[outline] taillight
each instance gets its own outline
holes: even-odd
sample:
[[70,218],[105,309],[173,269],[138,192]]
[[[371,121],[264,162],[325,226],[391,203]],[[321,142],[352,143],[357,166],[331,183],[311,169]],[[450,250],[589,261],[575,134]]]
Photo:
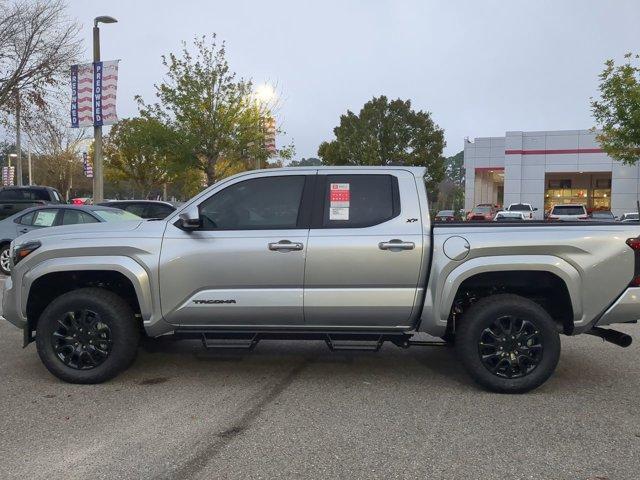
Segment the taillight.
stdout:
[[630,238],[626,240],[626,244],[635,251],[639,251],[640,249],[640,237],[638,238]]
[[554,215],[550,215],[546,218],[548,218],[548,220],[558,220],[559,218],[559,217]]
[[635,238],[630,238],[626,240],[626,244],[634,251],[634,275],[629,285],[633,287],[640,287],[640,236]]

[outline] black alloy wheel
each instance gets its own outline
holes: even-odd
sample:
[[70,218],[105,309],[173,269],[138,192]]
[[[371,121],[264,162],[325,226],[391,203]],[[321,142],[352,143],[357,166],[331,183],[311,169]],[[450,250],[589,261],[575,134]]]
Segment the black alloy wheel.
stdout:
[[56,355],[66,366],[80,370],[92,369],[103,363],[108,357],[111,351],[112,344],[111,331],[108,325],[102,322],[100,315],[94,311],[84,309],[80,310],[67,312],[58,321],[58,328],[52,333],[51,338]]
[[559,334],[562,326],[552,318],[544,308],[533,300],[514,294],[497,294],[482,298],[469,307],[463,314],[456,326],[455,339],[455,349],[463,365],[474,381],[488,390],[504,393],[523,393],[539,387],[552,375],[559,361],[561,346]]
[[498,318],[488,327],[482,331],[478,343],[478,351],[483,364],[494,375],[505,378],[519,378],[529,374],[539,365],[542,359],[544,349],[542,343],[540,333],[530,321],[515,317],[511,315],[506,315]]

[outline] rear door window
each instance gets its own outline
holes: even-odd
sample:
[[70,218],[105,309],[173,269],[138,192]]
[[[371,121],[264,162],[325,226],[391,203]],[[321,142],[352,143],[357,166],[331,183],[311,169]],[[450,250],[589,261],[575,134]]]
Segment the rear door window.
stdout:
[[32,225],[36,227],[49,227],[54,225],[58,211],[57,209],[46,209],[42,210],[38,210],[34,212],[34,216]]
[[381,224],[399,215],[400,209],[397,179],[391,175],[327,175],[324,187],[324,208],[322,222],[322,228],[361,228]]
[[79,224],[88,223],[97,223],[98,220],[85,212],[73,209],[65,209],[63,218],[62,223],[64,225]]

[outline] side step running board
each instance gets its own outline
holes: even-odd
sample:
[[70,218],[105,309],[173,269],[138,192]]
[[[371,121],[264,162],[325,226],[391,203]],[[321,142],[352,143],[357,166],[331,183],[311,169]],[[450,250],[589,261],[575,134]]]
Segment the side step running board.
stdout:
[[381,334],[376,338],[368,340],[369,339],[359,339],[347,338],[341,339],[340,336],[333,336],[329,334],[326,337],[325,341],[328,347],[332,351],[344,351],[348,350],[355,351],[371,351],[378,352],[385,340]]
[[369,351],[378,352],[385,342],[390,342],[401,348],[408,348],[414,346],[448,346],[446,342],[427,340],[413,340],[414,334],[410,333],[368,332],[324,332],[283,330],[279,331],[254,331],[197,329],[179,329],[174,332],[173,339],[195,339],[200,340],[206,349],[228,349],[251,350],[262,340],[309,340],[324,341],[331,351]]
[[258,334],[253,334],[249,336],[243,336],[222,338],[216,337],[212,338],[208,338],[206,333],[203,333],[201,339],[203,345],[205,349],[235,349],[252,350],[260,340]]

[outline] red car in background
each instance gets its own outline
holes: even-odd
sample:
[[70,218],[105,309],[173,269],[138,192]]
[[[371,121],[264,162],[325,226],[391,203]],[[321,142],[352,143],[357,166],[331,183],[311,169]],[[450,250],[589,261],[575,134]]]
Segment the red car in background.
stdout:
[[494,218],[497,212],[500,210],[498,205],[488,204],[479,204],[467,214],[466,221],[493,221]]

